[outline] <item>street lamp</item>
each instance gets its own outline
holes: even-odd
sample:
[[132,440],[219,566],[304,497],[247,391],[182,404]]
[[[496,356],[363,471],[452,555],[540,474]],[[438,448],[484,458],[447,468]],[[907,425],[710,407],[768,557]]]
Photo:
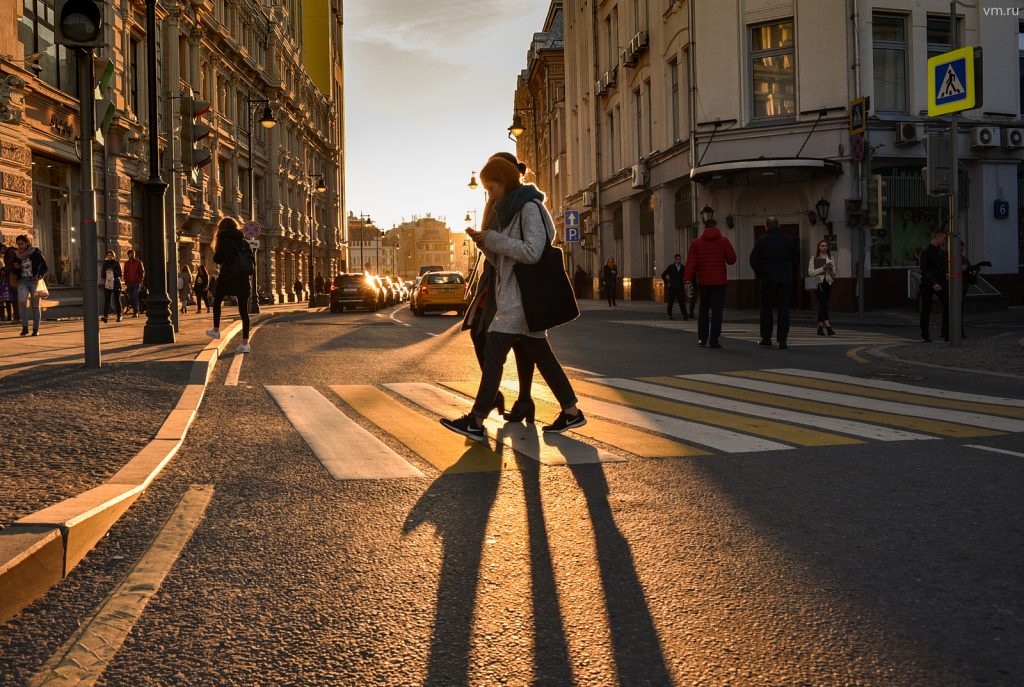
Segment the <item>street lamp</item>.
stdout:
[[[268,99],[254,99],[251,96],[247,97],[248,117],[248,162],[247,166],[249,191],[249,221],[256,222],[255,195],[255,185],[253,161],[254,156],[253,143],[254,118],[259,105],[264,105],[259,123],[268,131],[276,125],[277,121]],[[260,313],[260,307],[258,293],[258,262],[255,258],[258,251],[254,249],[254,262],[249,309],[249,313]]]
[[714,210],[710,206],[706,205],[700,212],[700,217],[704,225],[707,226],[710,221],[714,218]]
[[[324,174],[306,174],[309,181],[309,212],[308,216],[310,248],[309,255],[309,268],[307,278],[309,282],[309,302],[308,307],[313,308],[315,304],[315,288],[316,284],[315,279],[314,251],[315,223],[313,198],[315,193],[324,193],[327,189],[324,180]],[[312,185],[315,180],[316,186]]]
[[475,175],[475,170],[471,173],[471,178],[468,184],[468,188],[472,190],[476,190],[478,188],[478,184]]
[[516,139],[525,132],[525,128],[518,110],[516,110],[513,119],[512,123],[508,130],[511,138]]
[[815,204],[815,208],[818,217],[822,223],[827,225],[830,208],[830,202],[823,197]]

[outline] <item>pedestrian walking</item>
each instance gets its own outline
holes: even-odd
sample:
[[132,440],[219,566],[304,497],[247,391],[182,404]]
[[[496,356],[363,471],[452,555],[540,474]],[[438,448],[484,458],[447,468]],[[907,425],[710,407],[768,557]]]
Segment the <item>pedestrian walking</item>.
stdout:
[[192,298],[192,286],[194,280],[191,267],[188,263],[183,263],[180,269],[177,280],[178,294],[180,306],[180,313],[188,314],[188,306]]
[[494,290],[495,314],[487,330],[481,379],[472,412],[455,420],[441,419],[442,426],[476,441],[486,441],[483,421],[494,407],[506,358],[517,342],[521,344],[560,403],[561,411],[551,424],[543,427],[543,432],[560,433],[586,424],[570,382],[551,349],[544,331],[530,331],[522,292],[516,274],[516,265],[536,265],[541,261],[555,235],[554,224],[543,203],[544,196],[533,184],[522,184],[523,167],[501,155],[492,156],[479,174],[488,194],[480,231],[467,230],[494,268]]
[[12,245],[6,247],[2,254],[3,263],[7,277],[7,282],[13,296],[13,321],[18,321],[20,318],[20,310],[19,301],[17,297],[18,285],[21,273],[20,268],[15,266],[17,259],[16,254],[17,250],[16,246]]
[[602,271],[602,288],[604,289],[609,306],[617,306],[616,297],[618,270],[614,258],[608,257]]
[[200,265],[197,270],[196,276],[193,285],[197,310],[197,314],[202,312],[202,307],[204,302],[208,313],[210,310],[210,299],[209,295],[210,289],[210,276],[204,264]]
[[250,279],[255,269],[255,260],[252,249],[232,218],[223,218],[220,223],[215,241],[215,250],[213,261],[220,266],[219,276],[216,281],[213,305],[213,326],[206,334],[217,340],[221,335],[219,328],[223,301],[226,296],[231,295],[237,298],[240,319],[243,324],[242,344],[235,350],[240,353],[249,353],[251,349],[249,341],[250,323],[249,311]]
[[32,336],[37,336],[40,327],[41,313],[40,300],[49,295],[45,285],[44,276],[48,270],[47,263],[39,250],[33,246],[27,235],[19,235],[16,239],[15,259],[12,266],[19,272],[18,287],[18,301],[20,305],[22,326],[21,337],[30,334],[28,325],[30,313],[33,321]]
[[326,281],[324,276],[321,272],[317,272],[314,280],[315,292],[317,295],[325,293],[326,287]]
[[735,250],[728,238],[723,236],[717,226],[717,220],[709,219],[701,236],[692,242],[687,256],[684,281],[692,291],[694,281],[699,282],[700,294],[700,308],[698,320],[698,345],[716,349],[721,347],[720,339],[723,320],[726,290],[728,281],[727,266],[735,264],[737,257]]
[[297,278],[293,284],[293,288],[297,301],[304,299],[303,295],[304,287],[303,282]]
[[836,266],[830,251],[830,243],[826,240],[820,240],[817,246],[815,255],[810,259],[808,266],[808,277],[816,280],[815,291],[818,302],[818,319],[817,336],[834,336],[835,332],[830,323],[829,304],[831,294],[836,275]]
[[573,284],[576,297],[579,298],[584,289],[588,279],[588,275],[586,271],[581,265],[577,265],[573,277]]
[[138,318],[140,311],[140,294],[145,275],[145,270],[142,261],[136,257],[136,252],[133,250],[129,250],[122,270],[126,290],[130,305],[133,311],[132,318]]
[[122,313],[120,300],[122,277],[122,269],[113,250],[108,250],[105,255],[105,259],[100,272],[100,279],[103,285],[104,299],[102,322],[107,323],[111,308],[111,302],[113,302],[117,322],[122,321]]
[[661,275],[666,287],[667,319],[674,320],[673,311],[674,305],[677,301],[684,320],[689,319],[687,312],[686,305],[685,270],[681,254],[675,254],[673,263],[666,268]]
[[793,276],[798,261],[798,252],[796,240],[782,233],[778,219],[774,217],[768,217],[766,221],[767,233],[758,239],[750,255],[749,262],[757,278],[761,281],[760,346],[771,347],[774,324],[774,313],[778,315],[777,340],[780,350],[788,349],[787,339],[790,327],[790,304]]
[[930,335],[930,317],[933,298],[938,298],[942,309],[941,332],[942,338],[948,340],[949,335],[948,326],[949,306],[947,272],[947,253],[944,247],[947,236],[945,229],[938,228],[933,230],[931,240],[920,253],[920,327],[922,341],[928,343],[932,342]]
[[0,264],[0,321],[5,322],[10,322],[14,321],[13,307],[15,299],[14,295],[14,291],[11,287],[8,277],[6,267],[1,261]]

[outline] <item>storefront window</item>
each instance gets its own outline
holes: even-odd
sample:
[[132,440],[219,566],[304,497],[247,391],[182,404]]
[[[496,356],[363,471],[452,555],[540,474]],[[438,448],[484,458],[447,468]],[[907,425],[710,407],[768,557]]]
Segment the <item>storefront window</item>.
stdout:
[[32,162],[33,178],[33,236],[36,247],[42,252],[49,265],[48,284],[58,287],[72,287],[80,285],[79,266],[80,232],[79,227],[71,222],[71,217],[78,217],[77,206],[78,200],[76,190],[69,185],[72,175],[68,165],[35,155]]

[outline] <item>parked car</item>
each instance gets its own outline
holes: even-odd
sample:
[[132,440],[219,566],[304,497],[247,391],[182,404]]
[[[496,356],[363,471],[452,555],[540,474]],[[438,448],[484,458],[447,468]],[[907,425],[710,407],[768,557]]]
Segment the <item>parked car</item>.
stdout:
[[378,292],[378,308],[383,308],[388,306],[388,295],[386,286],[381,277],[377,275],[367,275],[367,277],[375,286]]
[[410,290],[410,296],[409,300],[410,304],[410,309],[415,315],[416,313],[420,284],[423,278],[422,276],[418,276],[412,283],[412,286]]
[[440,312],[456,311],[460,316],[465,313],[468,306],[468,302],[466,294],[466,280],[460,273],[448,271],[426,273],[421,278],[415,305],[413,309],[414,315],[422,315],[429,311]]
[[401,296],[397,281],[390,276],[383,276],[382,279],[388,291],[389,297],[389,305],[394,305],[401,302]]
[[343,312],[347,308],[364,308],[372,312],[379,309],[379,294],[376,284],[365,275],[356,273],[342,273],[335,276],[330,292],[330,312],[335,313]]

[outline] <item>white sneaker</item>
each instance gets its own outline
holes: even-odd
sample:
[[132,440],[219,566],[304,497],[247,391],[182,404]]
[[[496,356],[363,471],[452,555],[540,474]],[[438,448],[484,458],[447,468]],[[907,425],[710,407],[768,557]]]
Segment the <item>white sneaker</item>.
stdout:
[[206,331],[206,335],[214,339],[218,339],[222,337],[219,329],[210,329]]
[[240,344],[236,350],[237,353],[251,353],[251,347],[249,343],[245,343]]

